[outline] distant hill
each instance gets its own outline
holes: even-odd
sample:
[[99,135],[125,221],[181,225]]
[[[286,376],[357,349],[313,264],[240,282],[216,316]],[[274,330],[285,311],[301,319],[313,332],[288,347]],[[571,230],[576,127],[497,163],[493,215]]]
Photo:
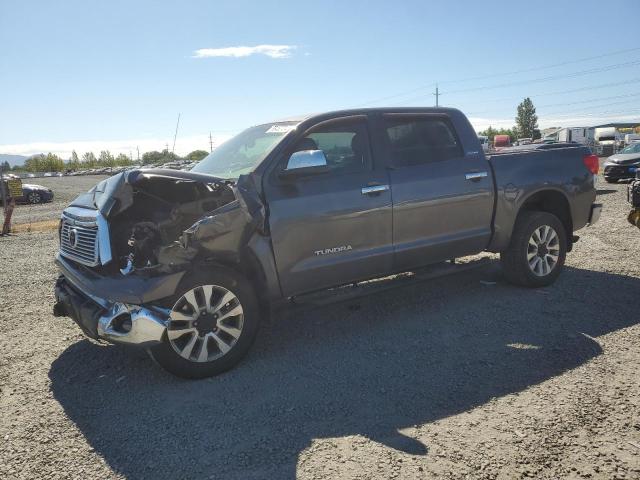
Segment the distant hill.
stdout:
[[25,161],[25,160],[30,157],[20,155],[4,154],[0,154],[0,163],[4,163],[5,161],[9,161],[8,162],[12,167],[16,165],[23,165]]

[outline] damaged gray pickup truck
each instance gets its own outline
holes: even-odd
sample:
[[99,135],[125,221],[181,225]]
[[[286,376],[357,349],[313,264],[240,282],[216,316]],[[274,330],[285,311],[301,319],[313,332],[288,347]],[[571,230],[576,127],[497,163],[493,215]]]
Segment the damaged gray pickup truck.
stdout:
[[260,321],[278,307],[319,291],[420,268],[484,251],[500,252],[506,279],[516,284],[531,287],[550,285],[557,277],[576,237],[573,232],[597,220],[602,206],[595,203],[594,177],[598,171],[598,159],[585,147],[572,145],[565,148],[485,155],[472,127],[464,115],[455,109],[401,108],[340,111],[251,127],[220,146],[188,172],[146,169],[128,171],[108,178],[75,200],[64,212],[60,223],[60,250],[55,259],[60,272],[56,287],[55,315],[71,317],[90,338],[144,347],[161,366],[176,375],[191,378],[211,376],[232,368],[245,356],[257,334]]

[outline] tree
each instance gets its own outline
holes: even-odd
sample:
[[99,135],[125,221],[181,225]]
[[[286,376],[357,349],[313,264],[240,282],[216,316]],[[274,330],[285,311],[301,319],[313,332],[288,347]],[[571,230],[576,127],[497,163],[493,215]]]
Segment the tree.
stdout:
[[45,158],[46,158],[44,154],[38,154],[32,156],[25,160],[25,167],[27,171],[32,172],[40,172],[45,171]]
[[151,151],[149,152],[145,152],[142,156],[142,161],[143,165],[153,164],[157,163],[161,163],[162,161],[163,156],[161,152],[155,151]]
[[115,159],[115,165],[118,166],[124,166],[124,167],[128,166],[133,165],[133,163],[131,159],[126,155],[122,153],[120,153]]
[[144,165],[153,164],[160,164],[172,161],[180,160],[180,157],[174,153],[165,149],[161,152],[155,151],[145,152],[142,157],[142,162]]
[[2,172],[7,172],[11,170],[11,167],[8,161],[4,161],[0,166],[0,170],[4,171]]
[[536,110],[531,99],[527,97],[517,106],[516,127],[517,133],[522,137],[529,138],[533,138],[538,128],[538,118],[536,114]]
[[103,150],[105,151],[101,151],[98,160],[99,165],[103,167],[111,167],[115,166],[115,159],[111,153],[107,150]]
[[82,160],[84,169],[85,168],[94,168],[97,164],[97,160],[93,152],[87,152],[83,155]]
[[509,135],[513,141],[516,137],[516,133],[515,128],[509,129],[502,128],[498,129],[494,129],[490,125],[486,130],[478,132],[478,134],[483,136],[487,136],[491,142],[493,142],[495,135]]
[[50,151],[44,159],[45,165],[44,171],[55,172],[62,172],[64,169],[64,161],[60,157],[52,153]]
[[203,150],[197,150],[190,152],[185,158],[186,160],[195,161],[199,161],[206,157],[206,156],[210,153]]
[[67,163],[67,169],[72,170],[78,170],[80,166],[80,161],[78,156],[75,150],[73,150],[70,158]]

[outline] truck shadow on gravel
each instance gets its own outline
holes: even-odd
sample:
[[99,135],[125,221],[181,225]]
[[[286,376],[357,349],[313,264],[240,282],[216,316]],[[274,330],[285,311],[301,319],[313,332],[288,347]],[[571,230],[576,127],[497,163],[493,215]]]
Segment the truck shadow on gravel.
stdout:
[[[397,289],[355,301],[288,316],[264,328],[251,354],[238,368],[219,377],[202,381],[182,381],[164,373],[143,354],[113,346],[99,346],[87,341],[78,342],[63,352],[50,368],[51,392],[109,468],[129,478],[295,478],[299,454],[316,439],[360,435],[411,455],[428,455],[428,447],[398,430],[430,422],[473,409],[495,397],[515,393],[582,365],[603,352],[595,337],[638,323],[632,300],[640,289],[638,278],[567,268],[555,285],[543,290],[518,289],[501,281],[495,264],[474,272]],[[498,280],[496,285],[480,280]]]

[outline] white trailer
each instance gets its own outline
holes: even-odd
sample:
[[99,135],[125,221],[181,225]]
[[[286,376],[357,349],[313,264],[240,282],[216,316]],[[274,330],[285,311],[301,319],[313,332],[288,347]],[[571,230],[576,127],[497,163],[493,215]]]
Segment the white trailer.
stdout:
[[573,127],[569,128],[563,128],[557,132],[557,142],[575,142],[586,145],[593,145],[594,141],[594,129],[590,127]]
[[634,133],[632,134],[625,134],[624,139],[625,146],[626,145],[628,145],[634,142],[636,142],[640,141],[640,134],[636,134]]

